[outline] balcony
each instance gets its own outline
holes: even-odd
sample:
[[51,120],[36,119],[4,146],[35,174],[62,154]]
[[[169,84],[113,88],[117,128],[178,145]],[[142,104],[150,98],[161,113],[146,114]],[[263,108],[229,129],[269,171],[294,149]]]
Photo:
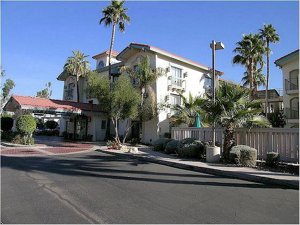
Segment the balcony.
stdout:
[[285,79],[285,88],[288,94],[289,93],[295,93],[299,92],[298,79],[289,79],[291,80]]
[[171,76],[167,78],[169,79],[168,83],[168,89],[173,91],[178,90],[185,90],[185,81],[184,79],[176,78],[175,78]]
[[285,114],[287,119],[299,119],[299,109],[297,108],[285,108]]

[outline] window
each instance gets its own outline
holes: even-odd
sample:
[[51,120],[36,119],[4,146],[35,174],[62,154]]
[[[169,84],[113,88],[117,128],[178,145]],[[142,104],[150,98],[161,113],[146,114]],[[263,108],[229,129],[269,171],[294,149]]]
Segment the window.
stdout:
[[177,86],[182,87],[182,70],[178,68],[172,66],[171,69],[171,75],[172,77],[171,84]]
[[170,97],[170,101],[171,105],[178,105],[176,104],[181,105],[181,97],[179,95],[171,94]]
[[296,87],[294,88],[298,88],[299,70],[294,70],[292,71],[291,71],[289,75],[290,83],[294,86]]
[[102,120],[101,123],[101,129],[106,129],[106,125],[107,121],[106,120]]
[[100,60],[97,66],[97,69],[103,68],[104,66],[104,62],[101,60]]

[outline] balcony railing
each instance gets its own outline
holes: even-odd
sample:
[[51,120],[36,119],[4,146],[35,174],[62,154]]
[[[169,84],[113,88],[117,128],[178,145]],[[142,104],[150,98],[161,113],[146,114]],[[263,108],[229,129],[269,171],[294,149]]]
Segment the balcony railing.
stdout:
[[298,90],[299,86],[298,85],[298,81],[299,83],[298,79],[289,79],[291,80],[285,79],[285,89],[288,90]]
[[299,109],[297,108],[285,108],[285,114],[287,119],[299,119]]

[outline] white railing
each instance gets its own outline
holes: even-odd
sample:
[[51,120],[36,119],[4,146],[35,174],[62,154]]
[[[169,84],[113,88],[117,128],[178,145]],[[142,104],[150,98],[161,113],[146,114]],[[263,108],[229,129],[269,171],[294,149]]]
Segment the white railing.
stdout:
[[[237,145],[247,145],[257,149],[258,153],[258,159],[266,159],[267,152],[279,152],[281,161],[290,162],[299,162],[299,128],[260,128],[250,129],[240,128],[235,130],[235,140]],[[171,135],[172,139],[181,140],[185,138],[194,138],[203,141],[207,142],[212,140],[212,132],[211,128],[172,128]],[[220,143],[222,149],[224,138],[223,129],[216,129],[216,141]]]

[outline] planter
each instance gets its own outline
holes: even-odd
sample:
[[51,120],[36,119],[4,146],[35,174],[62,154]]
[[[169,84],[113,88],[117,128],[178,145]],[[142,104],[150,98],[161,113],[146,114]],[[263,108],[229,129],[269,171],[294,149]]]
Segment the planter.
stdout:
[[211,163],[215,162],[219,162],[220,158],[220,147],[215,146],[215,147],[208,146],[206,149],[206,162],[210,162]]

